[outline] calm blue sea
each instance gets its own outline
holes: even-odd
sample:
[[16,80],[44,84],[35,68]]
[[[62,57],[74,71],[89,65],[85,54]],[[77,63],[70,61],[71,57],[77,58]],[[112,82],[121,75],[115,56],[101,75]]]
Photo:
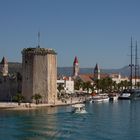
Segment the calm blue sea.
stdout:
[[86,104],[86,110],[89,112],[86,114],[71,114],[71,106],[63,107],[47,107],[41,108],[37,110],[19,111],[8,111],[0,110],[0,140],[140,140],[140,101],[117,101],[119,102],[100,103]]

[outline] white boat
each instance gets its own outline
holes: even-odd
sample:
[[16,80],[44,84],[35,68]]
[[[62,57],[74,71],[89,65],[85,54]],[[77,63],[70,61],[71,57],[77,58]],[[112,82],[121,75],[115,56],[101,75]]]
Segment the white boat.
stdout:
[[123,100],[129,100],[131,95],[131,92],[129,91],[124,90],[124,92],[123,92],[119,95],[118,99]]
[[102,102],[103,101],[101,96],[97,95],[95,97],[94,95],[92,99],[93,101],[94,102]]
[[109,100],[112,101],[117,101],[118,99],[118,95],[116,94],[113,94],[109,95]]
[[72,108],[72,113],[79,113],[84,114],[82,113],[87,113],[87,111],[85,109],[85,104],[74,104],[76,105],[72,105],[73,110]]
[[94,101],[92,102],[108,102],[109,101],[109,97],[105,95],[95,95],[97,96],[93,96],[92,100]]
[[133,100],[140,100],[140,89],[133,89],[131,92],[131,96],[129,97]]
[[118,99],[127,100],[129,100],[131,95],[130,93],[122,93],[119,97]]

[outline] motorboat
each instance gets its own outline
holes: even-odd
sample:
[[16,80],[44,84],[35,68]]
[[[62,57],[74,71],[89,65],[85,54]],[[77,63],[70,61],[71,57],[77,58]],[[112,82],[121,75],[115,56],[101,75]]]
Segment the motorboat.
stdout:
[[140,89],[134,89],[131,91],[131,96],[129,97],[133,100],[135,100],[140,99]]
[[119,96],[118,99],[123,100],[128,100],[132,98],[130,98],[131,96],[131,92],[129,91],[125,91],[127,90],[123,91]]
[[72,105],[73,110],[72,108],[72,113],[79,113],[84,114],[82,113],[87,113],[87,111],[85,109],[85,104],[76,104]]
[[92,101],[95,102],[108,102],[109,101],[109,97],[106,95],[100,95],[102,94],[93,96]]
[[119,97],[118,98],[118,99],[125,100],[125,99],[128,100],[135,100],[140,99],[140,89],[134,89],[130,90],[131,91],[121,93]]
[[121,93],[119,97],[118,98],[118,99],[123,100],[129,100],[131,95],[131,93]]
[[118,95],[114,93],[109,95],[109,100],[112,101],[117,101],[118,99]]

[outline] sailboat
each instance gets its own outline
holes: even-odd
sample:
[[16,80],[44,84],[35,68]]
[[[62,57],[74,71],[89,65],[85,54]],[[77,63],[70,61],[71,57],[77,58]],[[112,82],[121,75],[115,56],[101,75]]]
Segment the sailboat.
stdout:
[[138,67],[137,60],[137,41],[136,44],[135,59],[135,88],[133,88],[132,78],[133,74],[132,72],[134,65],[132,63],[132,37],[131,39],[131,64],[129,65],[131,69],[130,78],[131,88],[128,90],[124,90],[120,95],[118,98],[119,99],[124,99],[122,100],[126,99],[124,100],[136,99],[140,99],[140,89],[138,89],[136,85],[137,85],[137,80],[136,82],[137,74],[137,65]]

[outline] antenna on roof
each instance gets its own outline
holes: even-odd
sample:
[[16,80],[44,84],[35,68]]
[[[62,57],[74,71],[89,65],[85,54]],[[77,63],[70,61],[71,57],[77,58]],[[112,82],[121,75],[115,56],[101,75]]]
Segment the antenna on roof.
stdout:
[[40,48],[40,32],[38,32],[38,48]]

